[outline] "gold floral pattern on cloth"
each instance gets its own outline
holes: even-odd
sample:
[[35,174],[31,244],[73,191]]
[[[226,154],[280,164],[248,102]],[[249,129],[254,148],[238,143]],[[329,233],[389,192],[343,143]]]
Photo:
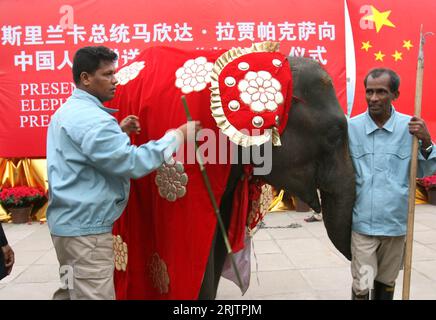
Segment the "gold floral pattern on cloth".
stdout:
[[261,192],[260,197],[252,202],[252,206],[250,211],[248,215],[247,221],[248,231],[252,233],[260,221],[262,221],[264,217],[268,211],[269,207],[272,202],[274,197],[273,192],[272,186],[268,184],[264,184],[261,188]]
[[145,66],[145,62],[143,61],[136,61],[138,62],[134,62],[128,66],[121,68],[115,75],[119,85],[124,85],[138,76],[140,72]]
[[166,263],[163,259],[161,259],[158,253],[154,253],[150,258],[149,267],[149,274],[152,280],[153,286],[155,288],[159,291],[160,294],[164,294],[168,293],[169,289],[169,285],[170,281]]
[[171,159],[168,163],[164,163],[157,171],[155,179],[155,183],[158,187],[159,195],[169,201],[173,202],[182,197],[186,194],[186,186],[188,182],[188,175],[184,171],[184,167],[182,163],[171,158]]
[[126,243],[125,243],[120,235],[115,236],[114,234],[113,239],[114,257],[116,270],[121,271],[126,271],[128,260],[128,247]]
[[187,94],[194,91],[198,92],[206,88],[207,84],[211,82],[210,74],[213,67],[213,63],[206,61],[208,60],[204,57],[201,56],[194,59],[190,59],[185,62],[183,66],[177,69],[176,74],[176,80],[175,84],[177,88],[180,88],[183,93]]

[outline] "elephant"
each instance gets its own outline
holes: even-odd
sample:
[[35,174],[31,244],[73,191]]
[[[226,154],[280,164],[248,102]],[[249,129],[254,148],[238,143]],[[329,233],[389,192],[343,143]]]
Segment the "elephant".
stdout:
[[[298,57],[288,57],[289,62],[293,76],[293,89],[294,95],[287,125],[281,137],[282,146],[272,148],[272,171],[261,178],[278,190],[285,190],[287,194],[295,195],[308,204],[316,212],[323,212],[323,219],[328,236],[334,245],[347,259],[351,261],[351,228],[352,210],[355,199],[355,175],[348,148],[348,140],[347,121],[337,99],[331,78],[323,68],[315,60]],[[211,250],[206,271],[199,297],[201,299],[213,299],[216,295],[223,265],[226,257],[226,251],[221,236],[216,234]],[[234,165],[222,201],[220,209],[227,227],[230,219],[232,194],[242,173],[241,165]],[[320,190],[321,204],[316,190]]]
[[[186,188],[181,187],[181,198],[162,199],[167,191],[162,187],[160,173],[152,174],[132,183],[129,205],[113,229],[116,260],[115,285],[118,299],[215,299],[227,251],[213,214],[198,168],[194,166],[178,164],[172,172],[180,176]],[[282,189],[298,197],[317,212],[322,211],[328,236],[334,245],[347,259],[351,260],[351,227],[352,209],[355,198],[355,175],[348,148],[347,121],[337,99],[331,78],[317,61],[299,57],[286,57],[291,70],[293,92],[286,126],[280,136],[281,146],[272,146],[271,171],[259,178],[278,190]],[[186,119],[180,101],[181,94],[173,84],[177,67],[190,57],[199,55],[198,51],[187,52],[179,49],[154,47],[146,50],[132,63],[130,70],[120,69],[121,79],[114,98],[108,106],[119,108],[118,119],[132,113],[139,115],[144,131],[137,137],[132,137],[132,143],[139,144],[151,139],[158,139],[170,126],[175,127]],[[215,163],[207,166],[225,227],[229,228],[235,191],[243,173],[243,164],[233,163],[224,170],[222,165]],[[210,93],[204,90],[189,93],[189,105],[197,104],[202,106],[192,112],[193,118],[201,120],[204,127],[217,129],[209,108]],[[201,52],[209,60],[213,61],[222,55],[223,51]],[[169,104],[180,104],[176,109],[166,110]],[[171,85],[166,81],[171,77]],[[321,202],[318,196],[318,189],[321,196]],[[239,153],[244,148],[238,147]]]

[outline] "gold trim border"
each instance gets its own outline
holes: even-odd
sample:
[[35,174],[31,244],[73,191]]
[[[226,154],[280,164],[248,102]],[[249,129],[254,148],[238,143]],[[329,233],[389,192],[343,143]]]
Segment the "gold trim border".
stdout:
[[230,140],[236,144],[244,147],[248,147],[254,145],[260,146],[271,139],[274,146],[281,146],[280,136],[276,127],[272,127],[272,136],[267,129],[263,135],[255,136],[251,136],[244,134],[233,126],[228,120],[225,115],[220,96],[219,85],[219,76],[222,71],[229,63],[242,56],[256,52],[275,52],[279,51],[279,42],[265,41],[266,42],[254,43],[248,48],[243,48],[239,47],[230,49],[221,55],[216,61],[211,72],[211,84],[210,88],[211,92],[211,107],[212,115],[221,131],[228,136]]

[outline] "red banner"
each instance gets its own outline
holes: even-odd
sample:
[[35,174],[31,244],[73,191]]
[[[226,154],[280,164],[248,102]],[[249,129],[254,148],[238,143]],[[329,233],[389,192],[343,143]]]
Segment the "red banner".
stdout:
[[[425,32],[431,31],[436,32],[436,23],[434,16],[436,9],[436,2],[432,0],[409,1],[387,0],[347,0],[353,33],[356,62],[356,92],[352,112],[352,116],[365,111],[367,107],[363,82],[365,75],[371,68],[380,67],[389,67],[398,73],[401,79],[400,88],[400,98],[393,102],[396,110],[410,115],[414,114],[414,107],[417,61],[420,35],[420,27],[422,23]],[[429,36],[424,46],[425,66],[423,83],[422,116],[425,120],[434,140],[436,136],[436,109],[431,94],[435,87],[433,78],[436,73],[436,37]]]
[[78,48],[88,45],[106,45],[119,53],[119,66],[129,64],[144,48],[152,46],[169,46],[187,49],[230,48],[234,46],[249,46],[253,43],[268,40],[281,42],[281,53],[312,58],[320,62],[332,76],[341,106],[346,107],[344,10],[342,1],[332,0],[320,0],[309,2],[290,0],[215,1],[211,0],[171,1],[127,1],[101,0],[88,1],[72,0],[68,2],[57,0],[31,1],[18,0],[2,0],[0,4],[0,30],[2,58],[0,62],[0,157],[45,157],[46,130],[53,112],[66,100],[73,90],[71,67],[74,53]]

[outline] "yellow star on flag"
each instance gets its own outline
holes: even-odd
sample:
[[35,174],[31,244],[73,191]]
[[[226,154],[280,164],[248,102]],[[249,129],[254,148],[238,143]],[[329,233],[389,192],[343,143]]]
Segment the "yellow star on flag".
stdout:
[[380,51],[379,51],[373,55],[375,55],[375,61],[383,61],[383,57],[386,55],[384,54]]
[[375,7],[371,6],[372,11],[372,15],[366,16],[362,19],[375,22],[376,28],[376,32],[378,33],[382,27],[383,26],[385,25],[391,27],[395,27],[395,26],[388,18],[391,12],[391,10],[386,11],[382,12],[378,11]]
[[397,51],[396,49],[394,54],[392,54],[392,55],[395,61],[402,60],[402,53]]
[[407,49],[408,50],[410,50],[411,46],[412,47],[414,46],[412,45],[410,40],[403,40],[403,47]]
[[367,50],[373,46],[369,43],[371,42],[369,41],[365,42],[362,42],[362,46],[361,49],[366,51],[367,52],[369,51]]

